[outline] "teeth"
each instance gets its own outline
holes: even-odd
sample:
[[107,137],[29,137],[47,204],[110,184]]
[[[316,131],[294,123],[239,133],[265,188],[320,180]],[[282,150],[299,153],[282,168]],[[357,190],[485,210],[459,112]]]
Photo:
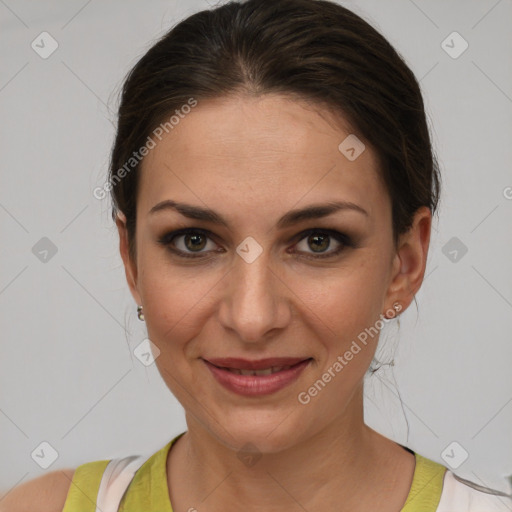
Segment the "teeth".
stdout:
[[285,370],[290,368],[290,366],[277,366],[269,368],[260,370],[247,370],[243,369],[223,368],[229,371],[236,374],[250,376],[248,375],[256,376],[260,376],[269,375],[275,373],[279,371]]

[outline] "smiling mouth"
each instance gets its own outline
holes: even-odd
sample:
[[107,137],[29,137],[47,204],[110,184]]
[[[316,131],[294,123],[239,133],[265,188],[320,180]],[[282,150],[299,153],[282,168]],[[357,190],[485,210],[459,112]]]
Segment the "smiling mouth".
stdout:
[[312,362],[314,358],[304,358],[281,357],[256,360],[248,360],[235,358],[202,359],[217,382],[231,392],[248,397],[259,397],[277,392],[292,384]]
[[[266,369],[256,370],[248,370],[232,368],[222,367],[217,367],[239,375],[247,375],[258,376],[269,375],[285,370],[289,369],[296,365],[289,365],[287,366],[281,366],[271,367]],[[302,363],[297,363],[297,365],[300,364]]]
[[[256,362],[252,362],[244,361],[243,363],[229,362],[224,363],[224,360],[207,360],[208,363],[219,369],[227,371],[234,374],[246,376],[266,376],[292,369],[306,362],[309,362],[313,358],[309,358],[305,359],[295,359],[287,361],[291,364],[282,364],[278,365],[276,360],[268,362],[266,366],[264,361]],[[230,364],[228,367],[220,363]]]

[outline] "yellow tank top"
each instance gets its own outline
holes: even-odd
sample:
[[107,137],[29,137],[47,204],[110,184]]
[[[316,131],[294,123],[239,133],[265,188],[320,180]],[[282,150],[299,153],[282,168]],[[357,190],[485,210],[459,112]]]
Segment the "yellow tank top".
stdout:
[[[167,456],[174,442],[182,436],[183,432],[146,460],[136,473],[120,503],[119,512],[173,512],[169,495],[166,466]],[[443,479],[447,468],[414,452],[416,463],[412,484],[405,504],[401,512],[435,512],[440,501],[443,485]],[[74,474],[66,500],[63,512],[95,512],[97,495],[102,477],[109,460],[100,460],[78,466]]]

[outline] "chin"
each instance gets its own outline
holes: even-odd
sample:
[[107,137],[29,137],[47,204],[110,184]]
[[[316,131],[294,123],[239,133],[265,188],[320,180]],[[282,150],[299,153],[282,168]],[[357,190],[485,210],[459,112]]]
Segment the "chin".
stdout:
[[289,448],[298,442],[301,433],[298,425],[286,422],[286,414],[280,415],[269,415],[267,420],[263,419],[256,412],[253,414],[247,413],[244,418],[237,421],[223,421],[219,423],[225,428],[221,428],[217,425],[212,426],[217,438],[225,445],[237,452],[242,451],[253,451],[261,453],[277,453]]

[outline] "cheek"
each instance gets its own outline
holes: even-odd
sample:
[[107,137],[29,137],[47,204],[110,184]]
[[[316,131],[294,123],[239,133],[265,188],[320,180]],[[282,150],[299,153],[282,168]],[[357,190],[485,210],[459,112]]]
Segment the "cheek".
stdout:
[[[332,387],[347,390],[346,386],[350,382],[354,383],[362,377],[371,363],[379,338],[382,322],[381,317],[385,283],[383,267],[378,264],[368,250],[365,257],[360,258],[358,264],[341,268],[320,278],[296,280],[293,289],[302,302],[300,315],[303,323],[309,323],[308,330],[317,341],[317,346],[322,348],[318,353],[320,357],[318,371],[319,377],[330,369],[331,374],[324,377],[335,382]],[[336,378],[332,378],[332,374],[336,374]]]
[[331,331],[332,335],[338,334],[343,338],[356,334],[362,329],[375,322],[381,312],[385,281],[383,271],[376,262],[368,253],[365,258],[359,257],[356,263],[347,264],[324,274],[317,272],[308,277],[307,273],[295,279],[291,285],[294,293],[307,308],[314,312],[319,324],[324,324],[325,328]]
[[309,302],[305,301],[301,314],[303,323],[309,318],[308,332],[313,338],[317,349],[316,354],[319,358],[312,378],[302,390],[302,396],[310,399],[312,407],[304,410],[317,417],[332,418],[342,413],[354,394],[360,390],[360,386],[374,356],[381,330],[374,328],[380,313],[379,303],[376,299],[375,291],[366,280],[368,275],[354,272],[337,279],[329,279],[329,285],[316,281],[305,283],[302,292],[303,296],[308,293]]
[[190,354],[190,350],[194,345],[194,340],[200,339],[201,331],[204,326],[204,318],[208,316],[206,310],[208,302],[208,293],[214,284],[206,277],[200,279],[191,277],[189,272],[186,278],[176,269],[160,271],[156,265],[146,271],[142,283],[146,324],[148,336],[160,351],[155,363],[162,378],[176,398],[187,408],[194,410],[196,406],[191,400],[189,391],[201,384],[194,382],[195,378],[194,373],[190,371],[189,362],[185,354]]
[[162,256],[155,258],[147,258],[147,262],[141,257],[141,267],[142,271],[139,275],[139,285],[145,306],[144,309],[149,338],[163,351],[171,349],[184,343],[195,336],[200,331],[206,311],[209,307],[216,292],[216,286],[221,286],[221,283],[216,284],[221,276],[204,270],[198,271],[191,267],[187,269],[173,265],[168,261],[162,261]]

